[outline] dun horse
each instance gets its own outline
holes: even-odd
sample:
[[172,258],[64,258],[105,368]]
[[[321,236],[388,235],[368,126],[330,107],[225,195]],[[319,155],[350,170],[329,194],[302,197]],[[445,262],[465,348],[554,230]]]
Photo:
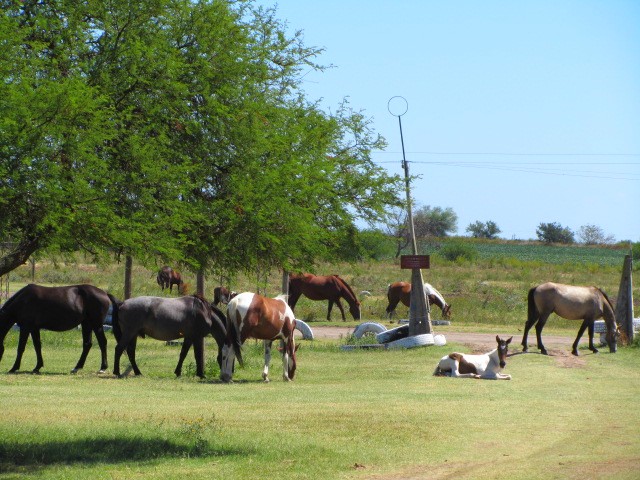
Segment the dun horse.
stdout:
[[227,335],[222,355],[221,380],[229,383],[232,379],[235,356],[242,365],[241,347],[247,338],[264,339],[265,357],[262,377],[265,382],[269,382],[268,374],[271,357],[271,347],[274,340],[279,339],[283,363],[283,380],[288,381],[293,380],[296,368],[296,347],[294,337],[296,322],[294,315],[283,296],[278,297],[273,299],[249,292],[245,292],[238,295],[229,302],[227,316]]
[[165,288],[169,288],[171,293],[173,285],[177,285],[178,293],[185,293],[185,286],[180,273],[168,266],[163,266],[159,271],[156,279],[159,286],[160,286],[163,292]]
[[[388,286],[387,295],[388,301],[388,305],[386,309],[387,314],[390,319],[399,302],[402,302],[406,307],[410,306],[411,283],[405,282],[394,282]],[[444,298],[437,289],[428,283],[424,283],[424,291],[430,305],[436,304],[441,310],[443,318],[450,318],[451,314],[450,310],[451,306],[447,304]]]
[[137,336],[147,336],[159,340],[167,341],[184,338],[177,366],[174,373],[180,377],[183,362],[191,346],[193,345],[196,364],[196,375],[204,379],[204,338],[211,333],[218,345],[218,362],[220,366],[222,349],[226,335],[224,324],[226,319],[223,313],[198,295],[175,298],[144,296],[128,299],[121,304],[117,318],[114,316],[113,327],[118,344],[115,349],[114,374],[120,377],[120,357],[126,349],[132,367],[136,376],[141,373],[135,360],[135,353]]
[[485,354],[477,355],[464,354],[455,352],[443,357],[440,361],[434,372],[435,376],[449,376],[459,378],[493,379],[498,380],[512,380],[510,375],[501,373],[501,371],[506,365],[506,360],[508,353],[508,346],[513,337],[503,340],[496,336],[497,348]]
[[566,319],[575,320],[582,319],[583,321],[572,347],[572,354],[578,355],[578,343],[586,328],[589,333],[589,348],[594,354],[598,352],[593,343],[594,329],[594,321],[600,318],[604,318],[607,329],[606,339],[611,353],[616,352],[618,331],[614,313],[614,308],[606,294],[600,289],[596,287],[587,287],[558,284],[549,282],[530,289],[528,295],[528,318],[526,322],[522,342],[523,350],[525,353],[528,349],[527,339],[530,328],[536,325],[537,345],[543,355],[548,353],[541,340],[541,333],[549,316],[554,313]]
[[355,320],[360,320],[361,316],[360,304],[350,286],[341,278],[337,275],[321,276],[305,273],[307,274],[291,275],[289,282],[289,292],[288,303],[292,310],[294,310],[297,302],[302,294],[314,301],[329,300],[328,308],[327,319],[329,322],[334,302],[338,307],[342,316],[342,320],[346,321],[345,314],[339,298],[344,298],[349,305],[349,311]]
[[72,374],[82,369],[92,345],[92,332],[95,333],[101,352],[101,373],[107,369],[107,341],[103,328],[103,323],[111,305],[113,309],[113,315],[117,315],[118,303],[114,297],[100,289],[91,285],[80,285],[57,287],[46,287],[33,284],[29,284],[13,295],[0,310],[0,360],[4,351],[4,340],[8,332],[15,323],[20,327],[19,339],[15,363],[9,372],[16,372],[20,367],[21,361],[29,335],[31,336],[36,354],[37,360],[33,373],[38,373],[43,365],[41,346],[40,330],[44,329],[58,332],[70,330],[81,324],[83,341],[82,353]]

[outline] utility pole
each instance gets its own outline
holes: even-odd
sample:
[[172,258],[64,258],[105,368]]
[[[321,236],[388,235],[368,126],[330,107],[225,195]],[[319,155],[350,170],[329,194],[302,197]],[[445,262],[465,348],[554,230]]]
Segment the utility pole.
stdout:
[[[409,336],[431,333],[430,309],[424,291],[424,283],[420,266],[416,264],[411,266],[412,274],[411,283],[412,287],[410,297],[409,326]],[[418,251],[413,218],[409,170],[409,166],[406,159],[401,118],[408,110],[408,103],[402,96],[395,96],[390,99],[388,103],[388,109],[390,113],[398,118],[403,158],[402,162],[405,178],[405,187],[409,228],[410,232],[414,259],[418,259]]]

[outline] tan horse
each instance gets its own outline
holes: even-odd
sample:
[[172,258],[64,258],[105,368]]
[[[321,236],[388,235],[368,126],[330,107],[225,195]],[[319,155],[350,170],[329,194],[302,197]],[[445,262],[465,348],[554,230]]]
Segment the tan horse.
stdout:
[[[387,291],[388,305],[386,309],[388,317],[391,318],[398,303],[402,302],[406,307],[410,307],[410,296],[412,287],[411,283],[399,281],[401,282],[395,282],[389,285]],[[436,304],[442,311],[442,317],[447,319],[451,317],[450,306],[445,300],[443,296],[429,283],[425,283],[424,288],[425,294],[430,305]]]
[[536,324],[537,345],[543,355],[548,353],[541,340],[541,333],[549,316],[554,313],[566,319],[575,320],[584,319],[572,348],[572,354],[578,355],[578,343],[584,331],[588,328],[589,336],[589,349],[596,354],[598,351],[593,344],[594,322],[600,318],[604,318],[607,328],[607,341],[611,353],[617,352],[617,341],[618,331],[615,319],[614,309],[607,295],[600,289],[596,287],[587,287],[558,284],[549,282],[530,289],[528,296],[528,319],[526,323],[522,343],[524,353],[528,350],[527,336],[530,329]]

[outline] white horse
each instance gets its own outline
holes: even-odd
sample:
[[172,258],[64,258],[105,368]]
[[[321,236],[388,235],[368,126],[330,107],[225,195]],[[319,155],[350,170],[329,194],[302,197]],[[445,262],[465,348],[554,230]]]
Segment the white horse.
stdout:
[[498,344],[497,348],[485,354],[477,355],[464,354],[455,352],[443,357],[440,361],[434,372],[435,376],[448,376],[460,378],[495,379],[496,380],[511,380],[511,375],[501,373],[501,371],[506,365],[506,359],[508,351],[508,346],[513,337],[507,340],[503,340],[496,336],[496,340]]

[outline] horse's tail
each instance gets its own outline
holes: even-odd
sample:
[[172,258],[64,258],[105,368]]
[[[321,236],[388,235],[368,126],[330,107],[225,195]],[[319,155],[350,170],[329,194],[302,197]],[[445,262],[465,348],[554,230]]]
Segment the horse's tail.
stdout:
[[529,290],[528,295],[528,315],[527,322],[529,325],[533,325],[539,316],[539,313],[535,301],[534,295],[537,287],[534,287]]
[[112,294],[107,294],[111,302],[112,308],[112,312],[111,316],[112,320],[112,329],[117,342],[121,339],[122,331],[119,322],[119,307],[120,303]]

